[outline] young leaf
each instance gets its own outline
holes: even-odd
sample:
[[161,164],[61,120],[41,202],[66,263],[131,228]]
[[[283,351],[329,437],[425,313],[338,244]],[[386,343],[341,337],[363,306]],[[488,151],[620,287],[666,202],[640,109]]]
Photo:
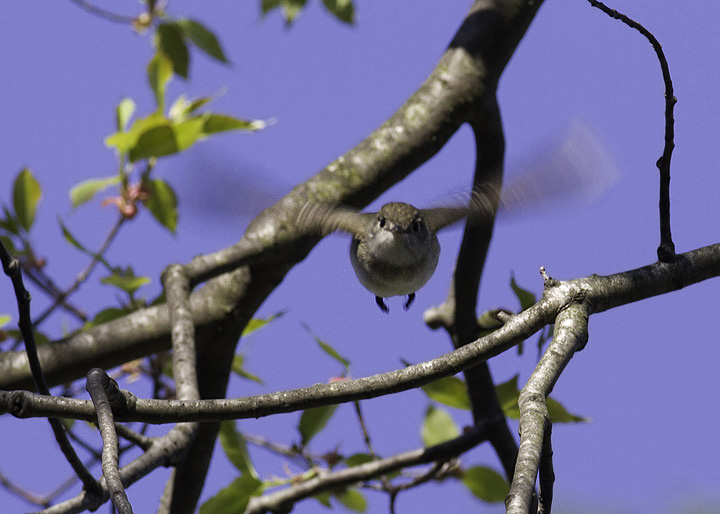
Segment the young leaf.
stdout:
[[326,426],[338,406],[336,404],[308,409],[302,412],[298,428],[301,438],[301,445],[306,446],[312,438],[316,435]]
[[421,387],[422,389],[432,400],[456,408],[470,410],[470,403],[465,382],[456,377],[446,377]]
[[145,182],[150,192],[149,197],[145,204],[148,209],[157,221],[173,233],[175,233],[178,218],[177,207],[177,199],[173,190],[166,182],[161,179],[155,179]]
[[72,207],[75,208],[84,203],[90,200],[99,192],[115,184],[119,183],[120,177],[116,175],[114,176],[95,179],[90,179],[80,182],[71,189],[69,194]]
[[6,314],[2,314],[1,316],[0,314],[0,328],[2,327],[11,321],[11,316]]
[[173,64],[163,51],[157,51],[149,63],[147,70],[149,83],[151,88],[155,95],[158,112],[162,112],[165,104],[165,95],[167,84],[172,76],[173,70]]
[[126,130],[130,119],[134,113],[136,108],[136,105],[132,99],[128,97],[121,100],[116,109],[116,123],[117,131],[120,132]]
[[226,487],[220,490],[217,495],[211,498],[202,505],[199,510],[199,514],[216,514],[239,513],[244,512],[251,497],[261,494],[263,489],[263,483],[256,478],[250,475],[242,475]]
[[108,322],[128,314],[132,310],[125,308],[117,308],[111,307],[102,310],[95,315],[93,319],[85,324],[84,327],[85,329],[100,325]]
[[173,71],[186,80],[188,78],[189,56],[188,49],[183,37],[183,30],[179,24],[174,22],[170,23],[162,23],[157,26],[157,46],[169,59],[172,64]]
[[547,399],[547,405],[549,414],[553,423],[589,422],[591,419],[569,413],[559,401],[549,397]]
[[95,253],[88,249],[83,245],[71,234],[69,230],[65,225],[59,217],[58,219],[62,233],[66,241],[74,247],[89,256],[96,259],[105,267],[112,273],[113,269],[111,265],[101,256]]
[[334,492],[334,495],[339,502],[349,510],[362,513],[366,511],[367,507],[367,502],[363,494],[356,489],[344,489],[346,490]]
[[200,49],[210,56],[223,63],[229,63],[216,36],[212,32],[199,22],[189,19],[176,20],[176,24],[191,41]]
[[352,0],[323,0],[323,3],[329,12],[331,13],[340,20],[351,25],[354,21],[354,6]]
[[128,268],[123,271],[118,269],[114,270],[113,274],[100,280],[103,284],[115,286],[131,295],[140,287],[151,282],[149,277],[135,276],[132,268]]
[[16,218],[13,215],[4,204],[2,207],[3,212],[3,216],[0,220],[0,228],[6,231],[11,234],[19,235],[20,230],[19,229]]
[[536,299],[534,295],[530,292],[518,286],[514,279],[514,275],[511,275],[511,287],[519,301],[521,306],[521,310],[523,311],[536,303]]
[[464,471],[462,479],[463,484],[470,490],[472,494],[483,501],[492,503],[503,502],[509,491],[509,486],[504,477],[492,469],[482,466],[475,466]]
[[269,11],[278,7],[282,7],[287,26],[291,24],[306,4],[307,0],[262,0],[262,12],[264,16]]
[[505,415],[513,419],[519,419],[519,408],[518,404],[519,392],[517,385],[518,379],[518,375],[516,375],[504,383],[496,385],[496,393],[499,402]]
[[247,450],[246,442],[242,435],[236,430],[235,421],[222,421],[219,434],[220,442],[230,462],[244,475],[249,475],[257,479],[258,475],[253,465]]
[[266,125],[265,121],[257,120],[250,121],[238,119],[225,115],[211,113],[211,114],[206,115],[204,124],[202,130],[204,134],[209,134],[226,131],[235,130],[251,130],[251,131],[263,129]]
[[246,326],[242,333],[241,337],[245,337],[262,328],[271,322],[279,318],[285,314],[285,311],[280,311],[272,315],[267,318],[252,318]]
[[28,232],[32,226],[35,218],[37,205],[42,195],[41,188],[39,183],[28,168],[23,168],[14,181],[13,190],[13,205],[15,212],[15,217],[21,226]]
[[312,496],[312,498],[316,500],[324,506],[328,508],[332,508],[330,501],[331,495],[330,491],[322,491]]
[[106,146],[114,148],[120,153],[128,153],[136,143],[141,134],[153,127],[163,125],[169,125],[168,121],[161,112],[154,112],[148,116],[135,120],[129,130],[117,132],[110,135],[105,138],[104,142]]
[[422,443],[427,447],[442,443],[459,436],[460,432],[452,417],[444,410],[430,405],[427,410],[421,431]]
[[305,329],[313,338],[323,351],[332,358],[339,362],[347,370],[350,365],[350,361],[343,357],[330,345],[322,340],[317,336],[313,333],[307,325],[302,325]]
[[264,383],[259,377],[251,373],[244,369],[244,356],[240,354],[236,354],[233,359],[231,368],[233,372],[243,378],[254,381],[260,384]]
[[370,462],[374,460],[372,456],[368,454],[362,453],[357,453],[347,457],[344,461],[347,467],[351,467],[363,464]]

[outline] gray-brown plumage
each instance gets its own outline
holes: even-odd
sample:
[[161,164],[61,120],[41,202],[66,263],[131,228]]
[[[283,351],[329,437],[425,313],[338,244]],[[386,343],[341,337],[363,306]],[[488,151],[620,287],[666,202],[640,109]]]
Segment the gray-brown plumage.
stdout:
[[436,232],[466,218],[476,226],[491,222],[496,211],[515,212],[545,203],[554,196],[588,193],[608,184],[613,169],[595,137],[583,126],[577,124],[558,146],[549,151],[547,156],[533,161],[530,172],[524,174],[503,188],[502,193],[490,184],[479,184],[466,199],[456,198],[453,205],[422,209],[400,202],[387,203],[376,213],[359,213],[349,207],[309,202],[302,207],[297,218],[298,227],[308,233],[323,235],[340,230],[353,236],[350,251],[351,262],[357,276],[364,287],[375,294],[377,303],[383,311],[389,312],[382,298],[407,294],[406,309],[410,306],[418,289],[425,285],[436,269],[440,250]]

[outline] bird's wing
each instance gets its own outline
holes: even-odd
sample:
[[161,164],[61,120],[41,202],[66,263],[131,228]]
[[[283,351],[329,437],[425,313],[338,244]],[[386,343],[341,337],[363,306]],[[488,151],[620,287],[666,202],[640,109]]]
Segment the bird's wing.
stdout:
[[304,232],[319,235],[326,235],[337,230],[343,231],[355,236],[362,234],[367,230],[368,222],[376,215],[372,213],[358,213],[352,208],[327,204],[311,202],[307,202],[301,209],[297,218],[297,224]]
[[499,191],[489,184],[479,184],[470,195],[456,195],[452,201],[457,205],[448,205],[423,210],[426,214],[426,222],[430,230],[435,232],[451,225],[466,217],[475,224],[489,223],[493,219],[499,200]]
[[471,195],[456,195],[448,206],[424,210],[432,221],[431,229],[438,230],[458,221],[466,216],[475,223],[482,224],[490,221],[496,208],[501,215],[508,216],[532,212],[542,208],[560,204],[567,204],[574,200],[588,200],[607,189],[616,179],[615,167],[597,136],[586,125],[575,122],[563,136],[553,143],[544,145],[542,151],[534,153],[518,174],[504,185],[501,192],[489,183],[476,185]]

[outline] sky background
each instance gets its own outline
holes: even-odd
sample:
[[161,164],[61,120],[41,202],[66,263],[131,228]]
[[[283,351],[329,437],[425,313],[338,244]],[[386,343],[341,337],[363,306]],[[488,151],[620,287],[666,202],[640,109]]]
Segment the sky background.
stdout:
[[[261,20],[258,0],[200,2],[174,0],[167,9],[172,15],[197,18],[217,33],[232,64],[226,67],[193,52],[188,83],[174,78],[167,98],[223,93],[210,108],[240,117],[275,121],[257,134],[235,133],[215,137],[178,156],[162,159],[155,172],[175,186],[181,203],[178,235],[173,237],[145,213],[124,228],[107,257],[154,279],[144,292],[150,299],[157,295],[162,267],[234,244],[254,215],[353,146],[388,118],[431,72],[472,2],[358,1],[355,27],[338,23],[314,0],[288,31],[278,11]],[[498,223],[483,278],[478,308],[518,307],[508,286],[512,272],[522,287],[541,293],[540,265],[558,280],[614,273],[653,263],[658,242],[656,161],[662,152],[664,100],[659,66],[649,43],[637,33],[580,0],[547,0],[500,80],[499,97],[506,131],[508,174],[574,120],[582,120],[599,135],[618,170],[618,184],[595,203],[560,203],[550,211]],[[596,513],[720,512],[720,449],[714,429],[720,420],[717,374],[720,352],[716,323],[718,279],[591,317],[589,345],[567,367],[552,394],[572,411],[592,419],[591,423],[554,426],[555,512]],[[48,260],[47,270],[62,287],[70,284],[87,260],[63,240],[55,218],[60,214],[74,233],[91,248],[98,248],[117,215],[96,200],[72,213],[67,191],[81,180],[115,174],[116,159],[102,140],[114,130],[114,107],[122,97],[132,96],[142,116],[154,108],[144,72],[152,51],[148,37],[90,15],[69,1],[5,3],[0,21],[0,202],[9,203],[13,178],[24,165],[32,169],[44,192],[32,238],[39,253]],[[451,349],[446,335],[426,329],[421,314],[445,299],[461,232],[458,228],[441,235],[442,254],[438,270],[407,313],[398,298],[389,300],[390,315],[384,315],[357,281],[347,258],[349,238],[338,235],[324,239],[287,277],[259,310],[259,317],[286,310],[284,316],[240,344],[249,370],[266,380],[264,386],[233,378],[229,395],[235,397],[309,385],[339,374],[341,368],[317,349],[302,322],[352,362],[351,375],[358,378],[399,368],[402,359],[419,363]],[[672,222],[677,251],[683,252],[720,241],[720,144],[718,4],[711,1],[642,3],[620,0],[611,5],[641,22],[658,37],[667,55],[677,95],[675,152],[672,163]],[[38,493],[48,492],[69,475],[45,420],[19,420],[0,417],[0,472]],[[407,201],[423,207],[470,184],[474,159],[470,130],[463,127],[436,157],[373,203],[372,210],[389,201]],[[429,400],[419,391],[411,391],[362,403],[376,451],[386,456],[420,446],[419,426]],[[481,504],[459,484],[445,481],[400,495],[397,512],[503,512],[502,506]],[[320,452],[338,446],[343,453],[361,451],[362,441],[351,406],[345,404],[310,448]],[[298,413],[238,422],[239,429],[289,443],[297,440]],[[168,471],[159,470],[127,491],[137,513],[154,511]],[[510,351],[490,363],[498,383],[519,373],[524,383],[534,367],[536,354]],[[118,302],[112,288],[95,285],[103,273],[96,273],[74,300],[91,314]],[[219,450],[202,497],[206,500],[237,475]],[[281,460],[252,449],[261,477],[284,473]],[[485,445],[462,456],[463,465],[500,466],[490,450]],[[5,512],[23,512],[29,507],[0,488],[0,504]],[[17,314],[9,280],[0,293],[0,313]],[[60,314],[44,325],[51,334],[74,328],[72,319]],[[369,512],[387,512],[385,495],[368,492]],[[97,2],[132,14],[135,2]],[[303,514],[323,509],[309,499],[292,511]],[[47,301],[35,293],[32,313],[40,313]],[[459,426],[470,423],[468,412],[452,411]],[[143,384],[121,384],[140,395],[148,393]]]

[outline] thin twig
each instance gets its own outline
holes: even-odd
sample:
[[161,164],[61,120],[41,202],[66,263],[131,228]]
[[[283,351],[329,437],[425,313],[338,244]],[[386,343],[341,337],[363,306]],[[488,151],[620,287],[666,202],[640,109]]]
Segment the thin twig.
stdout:
[[71,286],[56,296],[55,301],[39,316],[35,322],[35,327],[41,323],[59,306],[86,281],[89,276],[103,256],[116,236],[120,228],[127,219],[120,215],[97,253],[93,254],[91,260],[83,271],[77,277]]
[[136,18],[131,16],[122,15],[111,12],[95,6],[84,0],[69,0],[84,10],[94,15],[112,22],[127,25],[132,25]]
[[658,58],[661,67],[665,91],[665,129],[663,154],[658,160],[656,164],[660,172],[659,209],[660,221],[660,245],[657,250],[658,259],[662,262],[672,262],[676,257],[674,244],[672,240],[670,221],[670,163],[674,146],[674,107],[677,101],[674,92],[668,64],[660,43],[651,32],[639,23],[633,20],[624,14],[608,7],[598,0],[588,0],[591,5],[601,10],[611,17],[619,20],[642,34],[651,44]]
[[[5,274],[11,278],[15,293],[18,306],[19,318],[18,325],[24,341],[28,361],[36,388],[41,395],[50,396],[50,392],[41,367],[33,332],[30,311],[30,295],[24,287],[20,265],[18,260],[11,257],[0,240],[0,258]],[[98,483],[80,460],[69,440],[61,420],[57,418],[48,418],[55,437],[61,450],[71,466],[83,483],[85,491],[92,496],[97,497],[100,493],[100,487]]]

